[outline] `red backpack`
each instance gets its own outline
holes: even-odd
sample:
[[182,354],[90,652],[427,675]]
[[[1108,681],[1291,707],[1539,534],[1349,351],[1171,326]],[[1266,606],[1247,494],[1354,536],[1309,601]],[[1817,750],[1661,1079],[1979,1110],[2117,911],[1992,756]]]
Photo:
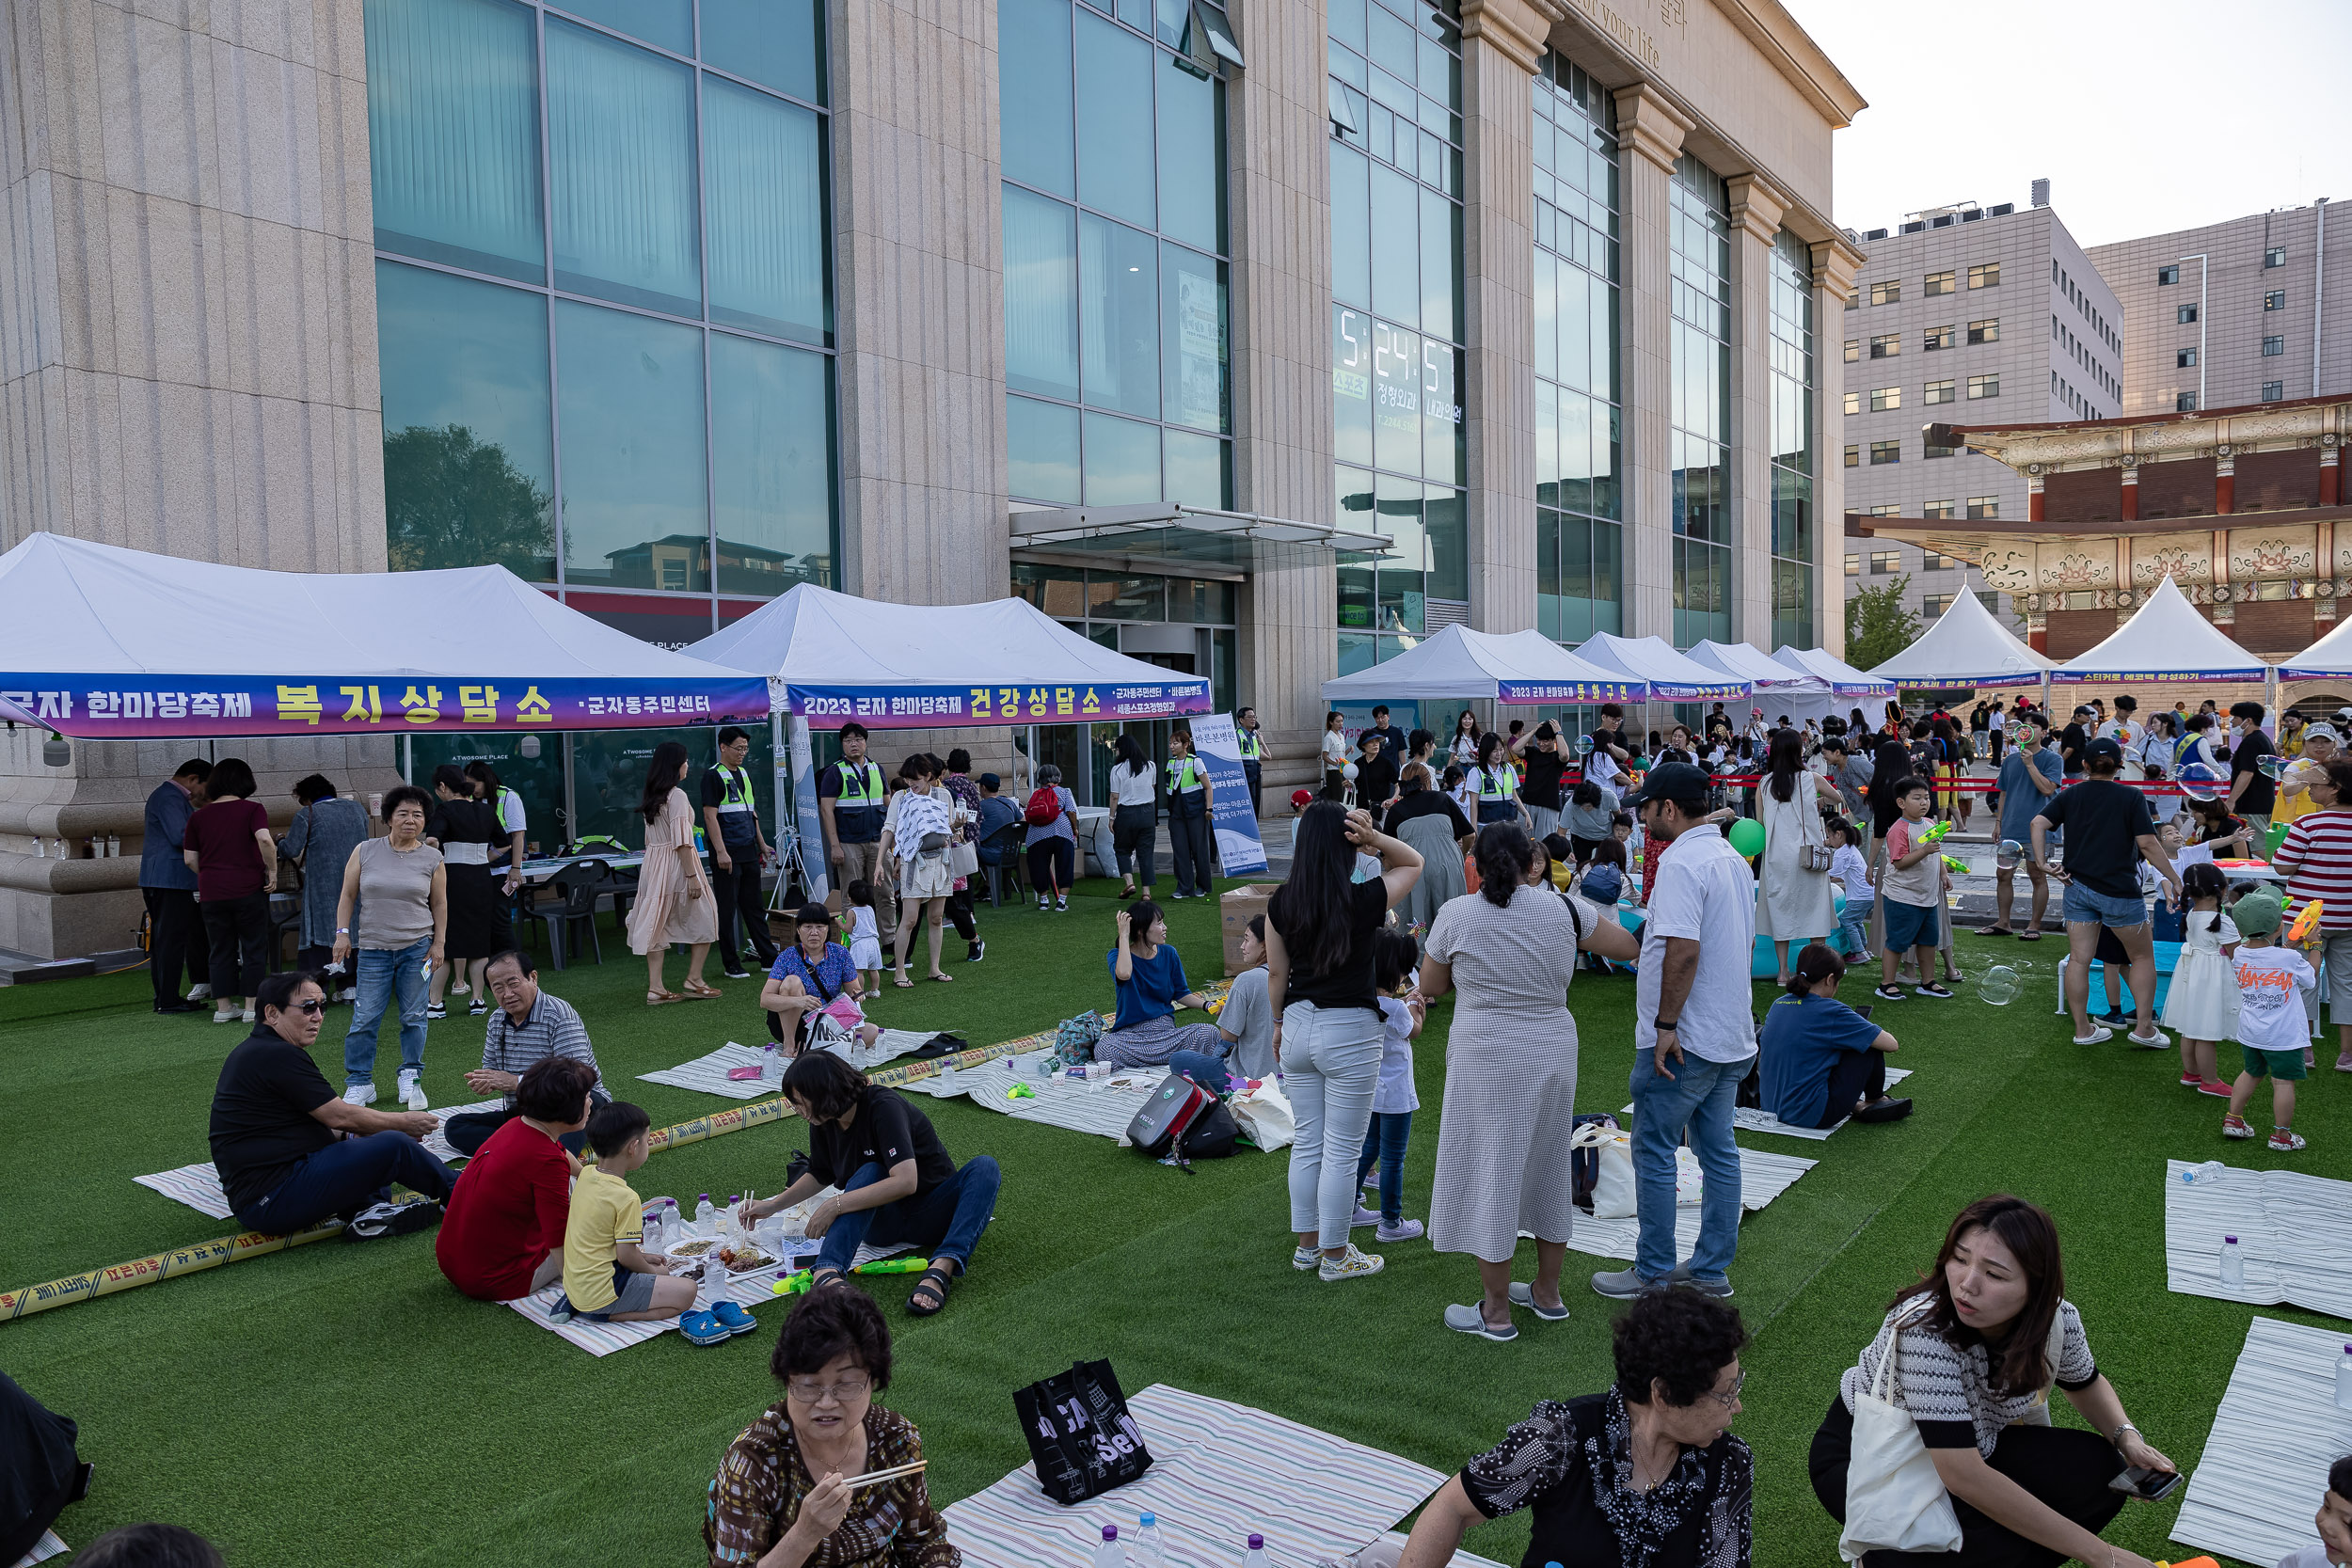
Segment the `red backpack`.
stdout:
[[1024,818],[1026,823],[1038,826],[1050,826],[1060,817],[1062,809],[1057,789],[1053,787],[1041,787],[1035,790],[1027,800],[1024,813]]

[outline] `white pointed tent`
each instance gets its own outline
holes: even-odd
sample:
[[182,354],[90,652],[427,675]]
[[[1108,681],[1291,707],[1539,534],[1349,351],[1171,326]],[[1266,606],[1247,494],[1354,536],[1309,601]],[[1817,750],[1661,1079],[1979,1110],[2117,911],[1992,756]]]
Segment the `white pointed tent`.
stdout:
[[1320,693],[1327,703],[1389,700],[1488,700],[1507,705],[1585,704],[1639,701],[1649,695],[1645,682],[1596,665],[1529,628],[1511,634],[1483,633],[1456,625],[1445,627],[1397,657],[1323,683]]
[[2243,649],[2199,611],[2167,575],[2122,627],[2085,653],[2058,666],[2050,676],[2054,685],[2074,685],[2091,682],[2261,681],[2272,673],[2263,660]]
[[2337,680],[2352,676],[2352,619],[2339,623],[2335,629],[2280,665],[2279,675],[2283,680],[2319,679]]
[[1652,700],[1677,701],[1730,700],[1748,697],[1754,684],[1695,660],[1674,649],[1664,639],[1652,635],[1634,639],[1603,633],[1595,635],[1575,650],[1581,657],[1629,678],[1647,684]]
[[2041,686],[2044,673],[2057,670],[2056,661],[2034,650],[2000,625],[1974,593],[1962,593],[1951,605],[1911,646],[1868,672],[1871,675],[1907,688]]
[[1823,720],[1841,711],[1829,681],[1806,672],[1800,672],[1777,661],[1750,644],[1720,642],[1709,640],[1694,643],[1686,653],[1691,659],[1753,684],[1753,705],[1762,708],[1768,721],[1786,717],[1800,726],[1808,720]]
[[1828,681],[1835,695],[1842,699],[1886,699],[1892,697],[1896,689],[1892,682],[1872,676],[1822,649],[1801,649],[1785,644],[1772,654],[1773,661]]

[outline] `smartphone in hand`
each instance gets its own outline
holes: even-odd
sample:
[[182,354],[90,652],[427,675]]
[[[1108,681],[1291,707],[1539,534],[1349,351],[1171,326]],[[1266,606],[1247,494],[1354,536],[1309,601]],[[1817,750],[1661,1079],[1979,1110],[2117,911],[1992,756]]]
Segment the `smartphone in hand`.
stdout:
[[2166,1471],[2129,1465],[2110,1481],[2110,1487],[2144,1500],[2158,1500],[2167,1496],[2181,1483],[2183,1477],[2179,1471]]

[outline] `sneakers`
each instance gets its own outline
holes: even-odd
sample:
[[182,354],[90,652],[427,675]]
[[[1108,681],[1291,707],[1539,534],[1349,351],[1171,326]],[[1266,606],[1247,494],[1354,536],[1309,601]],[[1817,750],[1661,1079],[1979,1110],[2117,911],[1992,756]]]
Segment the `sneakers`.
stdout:
[[1320,1251],[1315,1247],[1295,1247],[1294,1254],[1294,1269],[1304,1272],[1317,1268],[1321,1260]]
[[723,972],[725,977],[736,980],[746,980],[750,978],[749,972],[738,967],[727,967]]
[[1381,1224],[1380,1214],[1359,1203],[1354,1209],[1350,1221],[1351,1227]]
[[1687,1265],[1678,1265],[1669,1275],[1665,1283],[1669,1286],[1686,1287],[1718,1299],[1731,1299],[1734,1291],[1727,1279],[1715,1282],[1703,1281],[1692,1275]]
[[1860,1123],[1874,1124],[1892,1122],[1907,1117],[1912,1112],[1914,1103],[1910,1098],[1883,1098],[1855,1111],[1853,1119]]
[[429,1101],[421,1082],[421,1074],[404,1069],[398,1077],[398,1092],[405,1109],[411,1112],[421,1112],[429,1109]]
[[2352,1055],[2341,1055],[2334,1065],[2335,1070],[2341,1072],[2352,1073]]
[[1343,1258],[1335,1260],[1326,1257],[1320,1259],[1318,1265],[1319,1277],[1325,1282],[1337,1282],[1352,1278],[1368,1276],[1379,1273],[1384,1266],[1384,1259],[1364,1253],[1350,1243]]
[[1908,993],[1899,985],[1881,984],[1875,988],[1873,994],[1880,1000],[1891,1002],[1899,1002],[1907,999]]
[[191,987],[184,999],[192,1003],[211,1000],[213,993],[213,989],[209,983],[199,983]]
[[2178,1077],[2178,1082],[2181,1086],[2196,1089],[2201,1089],[2206,1081],[2195,1073],[2185,1071]]
[[1069,898],[1067,895],[1061,895],[1057,897],[1055,907],[1057,912],[1067,912],[1069,909]]
[[444,1004],[436,1003],[427,1005],[426,1013],[427,1019],[435,1021],[446,1019],[447,1015],[447,1008]]
[[378,1097],[375,1085],[371,1082],[348,1085],[342,1097],[345,1102],[357,1107],[364,1107],[373,1104]]
[[1040,912],[1046,912],[1050,906],[1049,899],[1046,895],[1041,894],[1038,898],[1038,909]]
[[335,1000],[340,1004],[356,1004],[358,997],[358,991],[356,987],[344,987],[336,993]]
[[1507,1287],[1507,1297],[1512,1307],[1527,1308],[1543,1321],[1551,1322],[1565,1321],[1571,1315],[1564,1301],[1559,1307],[1548,1309],[1537,1305],[1533,1296],[1531,1283],[1514,1282]]
[[464,996],[469,994],[469,985],[461,979],[453,983],[447,988],[446,996]]
[[2307,1146],[2304,1138],[2286,1128],[2274,1128],[2265,1144],[2270,1150],[2280,1152],[2293,1152],[2304,1149]]
[[2230,1098],[2233,1092],[2232,1085],[2217,1080],[2203,1080],[2197,1085],[2198,1092],[2203,1095],[2226,1099]]
[[485,1015],[488,1010],[488,1004],[477,996],[469,1006],[469,1014],[477,1017]]
[[2256,1136],[2254,1129],[2240,1115],[2225,1114],[2221,1133],[2228,1139],[2249,1140]]
[[235,1022],[241,1021],[239,1012],[231,1010],[227,1011],[215,1010],[213,1016],[213,1022],[218,1024]]
[[1628,1300],[1636,1298],[1649,1291],[1661,1288],[1663,1282],[1644,1281],[1632,1267],[1618,1271],[1595,1273],[1591,1277],[1592,1286],[1596,1292],[1612,1299]]
[[380,1202],[371,1205],[353,1217],[344,1227],[343,1236],[346,1241],[362,1241],[405,1235],[432,1227],[440,1222],[443,1212],[441,1203],[421,1197],[401,1203]]
[[256,1008],[248,1005],[241,1013],[241,1022],[249,1024],[254,1023],[257,1020]]
[[1422,1223],[1416,1220],[1400,1218],[1396,1225],[1392,1227],[1384,1222],[1375,1228],[1375,1238],[1382,1243],[1393,1243],[1413,1241],[1421,1238],[1424,1232]]
[[1938,999],[1951,999],[1956,993],[1944,985],[1934,982],[1926,982],[1916,988],[1916,994],[1923,997]]
[[548,1308],[547,1314],[548,1321],[554,1324],[570,1323],[576,1314],[567,1295],[559,1293],[557,1300]]
[[2113,1030],[2095,1022],[2090,1025],[2089,1034],[2075,1036],[2074,1041],[2076,1045],[2089,1045],[2102,1042],[2113,1037]]
[[986,952],[986,942],[984,939],[976,939],[970,944],[966,961],[976,963],[984,960]]
[[2120,1027],[2129,1025],[2130,1020],[2120,1007],[2112,1006],[2104,1014],[2097,1017],[2096,1022],[2111,1026]]

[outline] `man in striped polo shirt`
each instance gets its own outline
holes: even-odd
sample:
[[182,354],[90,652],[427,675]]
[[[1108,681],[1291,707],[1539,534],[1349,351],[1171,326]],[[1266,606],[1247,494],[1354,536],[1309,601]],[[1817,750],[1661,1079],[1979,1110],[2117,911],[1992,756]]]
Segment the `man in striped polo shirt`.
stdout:
[[[567,1002],[543,990],[536,980],[534,960],[528,952],[514,948],[488,960],[485,981],[499,1006],[489,1014],[481,1068],[467,1072],[467,1085],[475,1094],[504,1094],[503,1107],[448,1118],[443,1133],[458,1154],[470,1158],[508,1120],[519,1114],[513,1095],[524,1069],[550,1055],[580,1060],[597,1078],[590,1092],[593,1106],[610,1101],[582,1020]],[[584,1135],[576,1132],[558,1141],[577,1156]]]
[[2314,809],[2294,820],[2273,860],[2274,868],[2286,878],[2291,909],[2312,899],[2322,900],[2321,930],[2330,1013],[2336,1022],[2340,1046],[2336,1070],[2352,1073],[2352,762],[2332,760],[2324,765],[2324,776],[2311,779],[2307,786]]

